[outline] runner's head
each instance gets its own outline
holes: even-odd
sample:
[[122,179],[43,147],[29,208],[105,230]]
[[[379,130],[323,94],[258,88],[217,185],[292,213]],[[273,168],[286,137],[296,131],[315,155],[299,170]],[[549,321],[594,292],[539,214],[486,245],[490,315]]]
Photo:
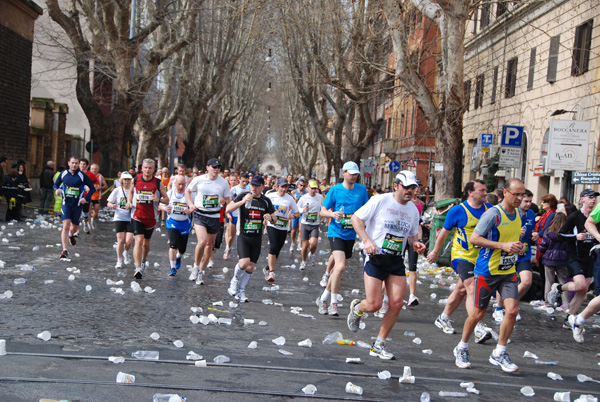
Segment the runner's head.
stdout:
[[600,193],[596,192],[595,190],[589,189],[584,189],[580,194],[581,201],[582,203],[582,207],[589,210],[589,211],[593,210],[596,204],[597,197]]
[[523,212],[527,212],[530,208],[532,204],[533,197],[533,193],[530,190],[526,189],[525,191],[525,195],[521,203],[520,207]]
[[277,192],[279,196],[283,196],[288,191],[289,185],[288,181],[284,178],[282,177],[278,179],[277,184]]
[[344,182],[348,184],[352,184],[353,185],[357,180],[360,173],[359,167],[356,163],[352,161],[348,161],[343,165],[342,169],[342,173],[344,178]]
[[511,178],[506,181],[505,186],[503,192],[504,198],[500,204],[508,212],[512,212],[512,209],[519,207],[525,195],[525,188],[524,183],[519,179],[515,178]]
[[81,158],[79,161],[79,167],[83,172],[87,171],[89,163],[88,159],[85,158]]
[[242,174],[240,178],[239,183],[240,187],[245,188],[248,184],[250,180],[249,175],[247,174]]
[[206,168],[210,179],[215,180],[220,172],[222,168],[222,164],[221,163],[218,159],[214,158],[208,160]]
[[487,189],[484,181],[477,179],[472,181],[467,182],[464,188],[462,200],[467,201],[471,204],[475,206],[480,206],[487,201]]
[[128,189],[131,184],[132,180],[132,175],[127,172],[123,172],[122,174],[121,172],[120,178],[119,180],[124,189]]
[[161,170],[163,176],[164,176],[168,177],[169,175],[169,168],[167,167],[163,167]]
[[186,178],[185,176],[177,175],[174,180],[174,186],[177,192],[181,194],[182,193],[185,191],[186,183]]
[[99,165],[94,163],[94,164],[91,165],[90,170],[93,173],[97,175],[99,172]]
[[304,179],[300,179],[297,184],[297,188],[300,193],[303,193],[301,192],[305,191],[306,185],[306,180]]
[[155,169],[155,162],[152,158],[148,158],[143,160],[142,167],[142,173],[145,179],[148,180],[153,176]]
[[186,169],[185,165],[181,164],[180,163],[177,167],[177,174],[183,176],[187,175],[186,174]]
[[73,173],[78,170],[80,163],[80,162],[79,158],[75,156],[71,156],[68,162],[69,170]]
[[417,180],[415,174],[409,171],[400,171],[396,176],[394,182],[394,198],[402,204],[405,204],[412,199],[413,194],[418,187]]
[[252,192],[253,197],[260,197],[264,188],[264,181],[263,177],[259,175],[255,175],[250,182],[251,194]]
[[315,196],[317,192],[319,186],[317,181],[313,180],[311,180],[308,184],[308,189],[309,193],[311,196]]

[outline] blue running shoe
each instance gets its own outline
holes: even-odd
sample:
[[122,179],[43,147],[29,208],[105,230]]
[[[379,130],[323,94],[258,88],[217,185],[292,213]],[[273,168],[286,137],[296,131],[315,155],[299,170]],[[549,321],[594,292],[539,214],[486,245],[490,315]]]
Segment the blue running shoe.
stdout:
[[182,258],[181,256],[176,258],[176,264],[175,269],[178,270],[181,266],[181,262]]
[[175,268],[171,268],[169,274],[169,276],[175,276],[177,272],[177,269]]

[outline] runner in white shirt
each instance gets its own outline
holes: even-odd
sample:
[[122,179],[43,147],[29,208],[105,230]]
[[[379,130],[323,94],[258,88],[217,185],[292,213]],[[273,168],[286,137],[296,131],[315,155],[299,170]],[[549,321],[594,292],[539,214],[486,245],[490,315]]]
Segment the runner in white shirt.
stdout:
[[275,278],[274,270],[278,256],[286,240],[289,220],[293,218],[298,218],[300,215],[297,204],[291,196],[287,193],[289,185],[285,178],[280,178],[277,183],[277,191],[266,194],[271,201],[275,210],[275,215],[276,220],[274,223],[268,222],[267,229],[269,243],[268,266],[263,269],[265,276],[265,280],[269,282],[274,282]]
[[389,309],[382,320],[379,333],[370,351],[370,355],[384,359],[395,359],[394,355],[386,351],[384,343],[395,323],[402,307],[407,285],[403,257],[405,248],[408,243],[417,253],[422,254],[426,246],[418,239],[420,215],[415,205],[410,201],[417,188],[416,176],[411,171],[400,171],[394,182],[394,192],[373,198],[353,214],[351,220],[354,228],[359,237],[363,240],[366,256],[364,260],[364,276],[366,298],[361,301],[357,299],[352,301],[347,321],[348,327],[352,332],[356,332],[364,312],[375,312],[382,306],[382,283],[385,282],[389,300]]
[[170,269],[169,276],[175,276],[181,265],[182,257],[186,250],[189,235],[192,225],[191,218],[192,210],[190,209],[185,196],[186,181],[184,176],[176,176],[172,189],[168,191],[169,203],[165,205],[160,204],[159,209],[167,213],[166,225],[169,242],[169,251]]
[[324,198],[318,191],[318,184],[315,180],[308,182],[308,193],[302,196],[298,201],[297,205],[302,213],[301,226],[301,238],[302,244],[301,255],[302,261],[299,268],[301,270],[306,269],[307,261],[313,264],[319,236],[320,211]]
[[[223,259],[228,260],[229,258],[237,230],[237,225],[239,213],[239,209],[237,209],[228,214],[229,218],[229,222],[227,227],[227,231],[225,239],[226,243],[226,248],[224,252]],[[242,175],[238,181],[236,176],[231,176],[230,184],[232,184],[231,191],[231,199],[234,200],[238,195],[250,192],[248,185],[249,180],[248,175]]]
[[[223,205],[230,202],[231,198],[231,194],[229,186],[226,180],[219,175],[220,169],[223,167],[218,159],[212,158],[206,163],[207,174],[202,175],[195,177],[185,190],[185,196],[188,204],[193,212],[193,221],[197,239],[197,244],[195,250],[195,257],[194,266],[189,279],[200,285],[204,283],[204,279],[205,269],[208,263],[210,256],[210,252],[214,244],[220,225],[220,210]],[[192,201],[192,192],[196,192],[195,199]]]
[[122,268],[124,258],[124,264],[128,264],[132,261],[129,254],[133,241],[133,226],[131,222],[131,214],[132,210],[126,208],[127,200],[127,195],[131,187],[132,181],[132,177],[129,173],[125,172],[120,175],[120,185],[113,189],[107,200],[107,206],[111,209],[115,210],[113,221],[114,221],[117,240],[117,262],[114,268]]

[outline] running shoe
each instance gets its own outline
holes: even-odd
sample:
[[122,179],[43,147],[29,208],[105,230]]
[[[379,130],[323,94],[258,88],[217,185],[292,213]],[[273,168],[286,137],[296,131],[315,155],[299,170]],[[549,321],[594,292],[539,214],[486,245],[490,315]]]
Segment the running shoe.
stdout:
[[169,272],[169,276],[176,276],[177,270],[176,268],[171,268]]
[[551,289],[548,294],[547,297],[548,302],[552,307],[556,307],[558,299],[560,293],[558,289],[559,284],[557,283],[553,283]]
[[306,265],[307,265],[306,261],[302,261],[299,267],[299,270],[303,270],[302,271],[306,269]]
[[192,281],[196,281],[198,277],[199,269],[197,268],[193,268],[190,275],[189,280]]
[[239,283],[238,277],[234,275],[231,280],[230,283],[228,290],[229,295],[234,296],[238,293]]
[[314,265],[315,255],[311,253],[309,253],[308,258],[308,264],[310,265]]
[[123,261],[126,266],[132,262],[131,259],[130,255],[125,251],[123,253]]
[[504,308],[499,310],[495,310],[493,313],[493,317],[494,319],[497,323],[501,323],[504,318],[505,312]]
[[474,333],[474,338],[476,343],[481,344],[485,343],[488,340],[492,338],[492,335],[488,328],[486,328],[483,324],[479,323],[478,323],[475,328]]
[[244,289],[240,289],[237,294],[236,293],[235,299],[240,302],[245,303],[249,301],[245,294],[245,290]]
[[180,256],[178,257],[176,257],[176,262],[175,269],[178,270],[181,266],[182,261],[182,257]]
[[84,227],[83,229],[86,234],[90,234],[91,233],[90,226],[86,223],[84,221]]
[[513,372],[518,370],[518,366],[516,364],[512,363],[507,353],[503,351],[500,355],[496,355],[494,350],[491,354],[489,360],[491,364],[496,366],[500,366],[504,372]]
[[438,328],[442,329],[443,332],[447,334],[453,334],[456,332],[455,331],[453,327],[449,318],[445,319],[443,319],[441,315],[436,318],[435,323],[435,324]]
[[214,267],[214,262],[211,258],[211,261],[210,259],[206,267],[207,268],[209,269]]
[[69,240],[71,245],[75,246],[77,242],[76,237],[74,235],[70,234],[69,236]]
[[328,309],[327,302],[325,301],[321,301],[321,297],[319,295],[316,300],[316,304],[318,308],[318,313],[322,315],[327,315],[328,313]]
[[297,244],[296,251],[301,251],[302,249],[301,243],[299,241]]
[[583,335],[584,331],[584,327],[576,323],[576,316],[574,315],[569,315],[568,317],[568,321],[572,330],[574,340],[579,343],[583,343],[584,341],[584,337]]
[[562,325],[562,328],[570,330],[572,329],[570,323],[569,324],[569,319],[570,315],[568,314],[565,318]]
[[67,250],[63,250],[61,254],[59,259],[62,260],[69,260],[68,253],[68,251]]
[[95,219],[91,219],[90,224],[91,229],[96,230],[96,221]]
[[522,320],[522,318],[520,314],[520,308],[516,317],[516,320],[517,322]]
[[290,246],[290,249],[289,250],[291,254],[294,250],[295,243],[293,241]]
[[275,280],[275,276],[274,271],[270,271],[266,266],[263,270],[265,276],[265,280],[269,282],[274,282]]
[[226,248],[224,252],[223,259],[223,260],[227,260],[229,259],[230,251],[231,253],[231,248]]
[[355,311],[355,307],[360,303],[360,299],[354,299],[351,303],[350,307],[350,311],[347,317],[347,323],[348,327],[351,332],[357,332],[359,328],[360,321],[363,315],[362,313],[360,314]]
[[197,286],[198,285],[204,285],[204,281],[205,271],[203,270],[199,270],[196,281]]
[[123,264],[122,265],[122,261],[117,261],[117,262],[115,266],[116,269],[118,269],[122,268]]
[[331,303],[328,307],[328,315],[333,316],[339,316],[338,309],[338,304],[336,303]]
[[471,365],[469,355],[469,350],[467,349],[460,348],[456,346],[453,351],[455,358],[455,363],[457,367],[465,369],[470,369]]
[[328,273],[324,273],[319,283],[320,286],[324,288],[326,287],[328,282],[329,277],[330,276],[326,274]]
[[383,318],[387,312],[389,308],[389,303],[386,301],[384,301],[380,309],[374,313],[374,316],[378,318]]
[[384,360],[394,360],[395,356],[391,353],[387,352],[383,343],[382,342],[379,346],[374,343],[371,348],[370,351],[370,356],[377,357]]
[[410,294],[409,298],[408,307],[414,307],[418,305],[419,304],[419,300],[414,294]]
[[134,277],[137,279],[142,279],[143,273],[143,267],[136,267],[135,271],[134,272]]

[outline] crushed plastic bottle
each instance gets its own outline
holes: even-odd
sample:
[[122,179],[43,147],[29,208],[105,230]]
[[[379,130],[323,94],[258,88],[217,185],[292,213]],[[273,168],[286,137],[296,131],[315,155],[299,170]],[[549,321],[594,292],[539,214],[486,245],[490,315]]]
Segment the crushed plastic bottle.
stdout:
[[137,359],[142,360],[159,360],[159,352],[157,351],[144,351],[138,350],[138,351],[131,353],[131,356]]
[[17,264],[15,267],[22,271],[33,271],[36,269],[32,266],[27,264]]
[[282,336],[279,337],[272,340],[273,343],[279,346],[281,346],[285,345],[286,339]]
[[527,397],[531,397],[535,396],[535,392],[532,387],[528,386],[525,386],[521,388],[520,391],[523,395]]
[[359,341],[356,342],[356,346],[360,347],[361,348],[370,349],[371,347],[371,345],[365,342],[359,340]]
[[552,372],[548,372],[547,375],[547,377],[553,380],[558,381],[562,381],[563,379],[563,377],[559,374]]
[[25,278],[17,278],[15,279],[14,279],[13,283],[17,285],[18,284],[23,284],[27,282],[27,279]]
[[343,339],[341,332],[337,331],[327,335],[324,339],[322,343],[325,344],[333,344],[337,343],[338,340]]
[[190,350],[186,356],[186,360],[194,360],[192,361],[202,360],[203,358],[204,357]]
[[389,371],[385,370],[384,371],[378,372],[378,378],[382,380],[386,380],[390,378],[391,378],[391,373]]
[[414,337],[416,336],[415,332],[407,331],[405,331],[404,334],[404,336],[410,337]]
[[32,249],[33,252],[39,251],[40,247],[38,246],[34,246]]
[[162,394],[158,393],[153,395],[153,402],[182,402],[186,400],[186,398],[182,397],[177,394]]
[[547,361],[535,360],[535,364],[545,365],[552,366],[556,366],[558,362],[556,361]]
[[423,392],[420,397],[420,402],[430,402],[431,398],[429,393],[427,392]]
[[525,351],[523,355],[524,358],[531,358],[537,360],[538,358],[539,357],[535,354],[531,352],[527,351]]
[[422,350],[422,353],[430,355],[434,354],[432,353],[434,352],[430,349],[426,349]]
[[181,340],[177,340],[173,342],[173,345],[178,348],[182,348],[184,345],[182,341]]
[[125,362],[125,358],[121,356],[111,356],[107,359],[111,362],[117,364],[123,363]]
[[420,345],[422,342],[420,338],[416,337],[412,342],[418,345]]
[[229,363],[231,360],[228,356],[224,355],[217,355],[213,360],[216,364],[220,364]]
[[312,384],[309,384],[302,388],[303,393],[307,395],[312,395],[316,393],[317,391],[317,390],[316,386]]
[[464,392],[444,391],[439,391],[439,396],[442,397],[451,397],[464,398],[468,397],[468,394]]
[[283,349],[279,349],[278,352],[283,355],[288,356],[293,355],[293,353],[285,350]]

